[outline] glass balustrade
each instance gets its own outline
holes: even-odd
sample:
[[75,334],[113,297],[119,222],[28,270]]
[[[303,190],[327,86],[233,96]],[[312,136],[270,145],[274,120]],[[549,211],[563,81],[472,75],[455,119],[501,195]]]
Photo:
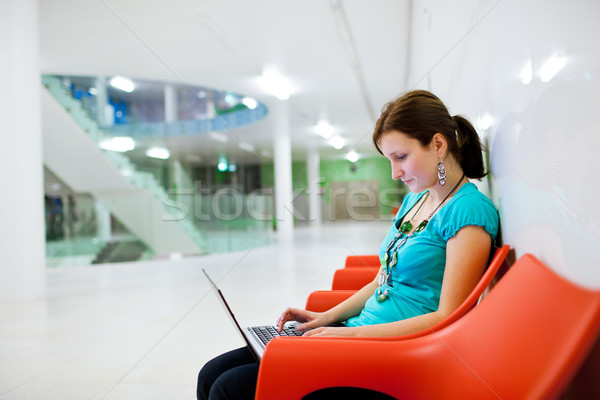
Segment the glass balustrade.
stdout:
[[56,191],[48,190],[45,196],[46,254],[46,267],[82,266],[112,262],[135,261],[149,259],[155,255],[153,251],[133,234],[99,202],[93,199],[90,195],[82,194],[65,193],[66,187],[55,182],[50,185],[56,187]]

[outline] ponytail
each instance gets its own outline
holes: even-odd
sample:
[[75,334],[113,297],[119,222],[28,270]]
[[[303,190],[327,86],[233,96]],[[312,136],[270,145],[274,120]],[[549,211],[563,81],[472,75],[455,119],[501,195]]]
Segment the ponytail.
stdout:
[[478,179],[483,177],[487,174],[484,169],[483,157],[482,153],[484,150],[477,133],[472,124],[465,118],[459,115],[452,117],[452,118],[456,124],[456,129],[458,149],[458,157],[462,170],[468,178]]

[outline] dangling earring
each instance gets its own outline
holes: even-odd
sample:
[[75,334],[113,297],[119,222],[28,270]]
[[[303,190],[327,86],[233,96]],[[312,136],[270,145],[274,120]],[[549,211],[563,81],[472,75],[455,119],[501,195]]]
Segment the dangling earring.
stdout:
[[445,167],[442,160],[441,159],[438,165],[438,175],[439,183],[442,187],[443,186],[446,184],[446,172]]

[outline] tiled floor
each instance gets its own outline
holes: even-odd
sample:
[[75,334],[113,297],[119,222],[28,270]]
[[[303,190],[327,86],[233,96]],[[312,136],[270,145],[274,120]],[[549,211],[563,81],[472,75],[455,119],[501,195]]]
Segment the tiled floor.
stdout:
[[337,222],[296,228],[293,241],[231,253],[210,255],[173,261],[154,261],[105,265],[96,267],[67,267],[48,270],[48,297],[43,301],[0,303],[0,399],[112,399],[195,399],[196,372],[209,358],[243,344],[210,290],[200,270],[205,267],[221,287],[242,324],[273,323],[286,306],[303,306],[309,291],[328,288],[334,270],[342,266],[347,254],[375,254],[389,226],[389,221]]

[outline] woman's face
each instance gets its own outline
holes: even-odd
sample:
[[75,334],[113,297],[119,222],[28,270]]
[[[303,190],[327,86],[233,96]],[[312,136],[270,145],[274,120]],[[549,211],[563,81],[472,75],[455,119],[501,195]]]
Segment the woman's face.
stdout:
[[433,140],[428,146],[422,146],[418,140],[412,138],[401,132],[393,130],[385,133],[381,138],[379,145],[384,156],[390,160],[392,173],[392,178],[395,180],[401,179],[409,188],[411,192],[418,193],[422,192],[432,187],[438,182],[437,173],[437,165],[440,160],[435,149]]

